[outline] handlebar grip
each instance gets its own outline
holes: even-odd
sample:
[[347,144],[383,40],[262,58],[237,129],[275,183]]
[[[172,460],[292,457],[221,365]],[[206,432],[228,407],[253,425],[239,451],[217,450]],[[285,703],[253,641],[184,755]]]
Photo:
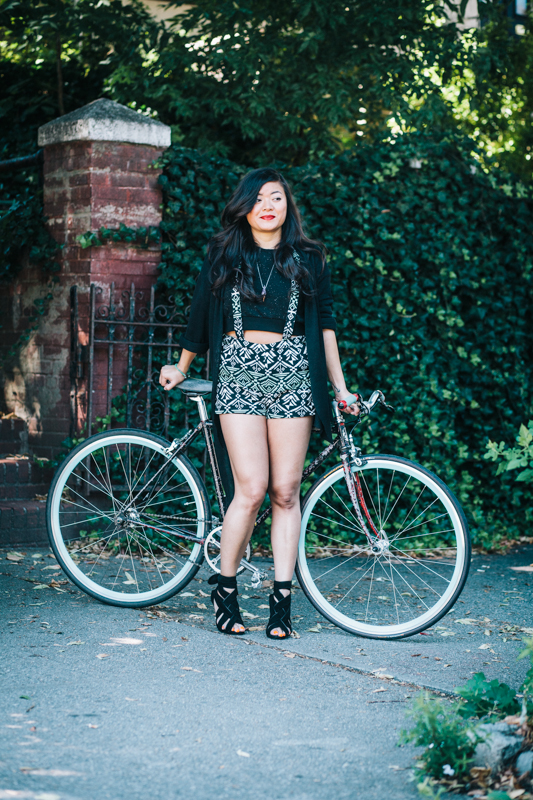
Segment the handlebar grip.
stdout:
[[361,399],[359,394],[355,393],[356,394],[351,394],[344,400],[339,401],[338,406],[339,410],[345,410],[347,407],[359,402]]

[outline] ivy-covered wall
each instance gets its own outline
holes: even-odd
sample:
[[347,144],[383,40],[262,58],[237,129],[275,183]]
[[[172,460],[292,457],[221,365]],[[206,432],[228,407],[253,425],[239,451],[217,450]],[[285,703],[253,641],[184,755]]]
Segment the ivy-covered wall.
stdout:
[[[497,171],[486,174],[471,153],[471,143],[448,138],[434,139],[418,134],[358,149],[353,153],[284,171],[292,185],[309,234],[324,241],[329,252],[341,355],[350,386],[365,393],[380,387],[397,410],[393,418],[377,413],[362,434],[365,450],[398,453],[430,467],[452,487],[464,505],[477,543],[491,546],[524,533],[531,520],[531,487],[495,477],[494,467],[482,458],[488,439],[513,441],[518,422],[531,418],[533,407],[533,344],[532,297],[533,265],[533,191],[514,178]],[[246,168],[176,146],[165,154],[166,170],[161,180],[166,196],[162,227],[165,235],[161,283],[189,302],[210,236],[218,229],[221,210]]]

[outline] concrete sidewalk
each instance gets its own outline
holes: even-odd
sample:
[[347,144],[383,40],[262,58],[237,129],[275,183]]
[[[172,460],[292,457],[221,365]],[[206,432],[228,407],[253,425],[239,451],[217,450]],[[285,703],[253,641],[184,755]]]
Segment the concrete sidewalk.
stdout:
[[[518,688],[529,665],[516,661],[524,636],[533,635],[531,596],[533,574],[514,572],[511,567],[533,563],[533,547],[525,546],[506,556],[475,556],[467,585],[454,610],[427,634],[400,641],[380,642],[349,636],[320,617],[299,589],[295,590],[294,617],[300,637],[278,647],[259,630],[236,639],[219,635],[214,626],[204,568],[185,590],[154,612],[119,609],[99,604],[69,584],[37,590],[29,581],[38,578],[50,584],[48,549],[40,549],[41,559],[29,548],[20,564],[6,560],[6,550],[0,552],[1,646],[0,799],[10,797],[60,800],[194,798],[198,800],[329,800],[335,798],[396,799],[419,797],[408,777],[415,749],[396,745],[409,700],[423,687],[449,693],[478,670]],[[267,589],[254,590],[241,583],[241,607],[248,612],[250,625],[265,624]]]

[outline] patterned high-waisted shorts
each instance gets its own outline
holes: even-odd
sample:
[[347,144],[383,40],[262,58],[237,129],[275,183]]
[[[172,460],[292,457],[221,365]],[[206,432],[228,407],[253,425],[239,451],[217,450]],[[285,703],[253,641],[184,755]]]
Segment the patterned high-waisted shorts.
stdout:
[[236,337],[225,335],[223,341],[215,404],[215,414],[243,414],[264,416],[270,419],[277,419],[313,416],[315,412],[311,389],[307,347],[305,336],[292,336],[298,301],[298,288],[293,280],[286,325],[282,340],[267,344],[249,342],[244,339],[239,292],[235,287],[231,293]]

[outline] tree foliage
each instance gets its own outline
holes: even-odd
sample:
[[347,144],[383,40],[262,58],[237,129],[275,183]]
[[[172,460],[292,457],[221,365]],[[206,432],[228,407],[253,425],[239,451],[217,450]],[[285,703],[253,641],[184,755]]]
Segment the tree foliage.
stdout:
[[36,128],[46,122],[96,99],[102,95],[106,81],[122,64],[129,63],[133,69],[143,61],[145,54],[156,48],[161,26],[150,15],[139,0],[124,3],[120,0],[99,1],[95,0],[40,0],[39,4],[27,0],[0,0],[0,123],[3,150],[0,159],[22,154],[36,150]]
[[154,114],[173,127],[175,141],[250,165],[278,159],[295,165],[387,136],[391,131],[432,130],[461,130],[477,140],[481,153],[499,153],[500,162],[525,175],[531,174],[530,154],[533,71],[533,48],[529,22],[524,36],[515,36],[503,0],[489,0],[481,5],[483,27],[464,30],[459,22],[466,2],[425,0],[373,0],[342,0],[293,2],[274,0],[266,5],[258,0],[203,0],[188,7],[175,1],[176,15],[171,23],[156,22],[139,0],[43,0],[37,5],[29,0],[0,0],[0,120],[4,158],[33,150],[38,125],[104,95]]
[[461,43],[454,24],[447,15],[445,5],[427,0],[400,0],[392,5],[384,0],[331,0],[326,4],[317,0],[299,3],[274,0],[266,5],[256,0],[237,3],[230,0],[204,0],[177,18],[168,35],[168,43],[142,71],[127,66],[110,82],[116,98],[124,97],[123,88],[144,103],[158,110],[162,119],[177,123],[184,144],[210,149],[233,160],[249,164],[274,158],[297,164],[353,144],[358,135],[384,135],[387,118],[394,114],[406,123],[411,117],[415,98],[432,98],[422,109],[417,101],[417,118],[422,125],[446,113],[441,94],[433,79],[433,72],[445,82],[452,74],[454,62],[461,57]]
[[[456,493],[466,509],[477,542],[494,546],[502,537],[519,535],[531,513],[531,486],[522,482],[509,492],[511,478],[498,479],[484,457],[487,440],[511,437],[517,420],[532,416],[533,376],[531,369],[533,248],[530,232],[533,219],[533,193],[516,179],[497,170],[487,176],[470,155],[472,144],[445,136],[436,142],[423,134],[411,134],[391,144],[368,145],[350,153],[286,169],[310,235],[325,242],[329,250],[341,355],[350,386],[366,393],[380,387],[398,411],[393,418],[376,417],[362,435],[366,451],[399,453],[432,468]],[[218,227],[221,209],[245,169],[241,165],[176,146],[169,151],[163,185],[166,195],[163,229],[165,235],[161,281],[188,304],[208,240]]]

